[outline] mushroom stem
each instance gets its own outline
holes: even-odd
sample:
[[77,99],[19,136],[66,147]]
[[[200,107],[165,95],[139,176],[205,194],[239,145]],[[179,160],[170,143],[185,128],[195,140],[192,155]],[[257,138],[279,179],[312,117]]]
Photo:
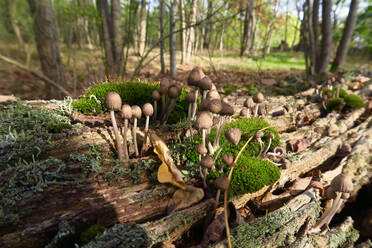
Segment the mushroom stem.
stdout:
[[170,105],[167,110],[167,111],[163,117],[161,122],[163,125],[166,124],[167,121],[171,112],[174,108],[177,100],[177,98],[172,98],[171,101]]
[[216,200],[217,204],[218,204],[220,196],[221,191],[222,190],[218,189],[216,195]]
[[202,180],[203,184],[203,188],[206,189],[207,187],[206,181],[206,177],[203,172],[203,168],[202,170],[201,165],[199,165],[199,170],[200,176]]
[[270,136],[269,141],[269,143],[265,151],[264,150],[264,154],[267,154],[272,143],[272,139]]
[[191,119],[193,120],[195,118],[197,106],[198,98],[198,94],[199,90],[197,89],[196,88],[195,95],[195,101],[193,105],[193,107]]
[[128,119],[125,119],[124,122],[124,130],[123,135],[124,141],[123,145],[124,147],[124,151],[126,159],[129,159],[129,155],[128,150],[127,141],[128,125]]
[[189,123],[191,121],[192,109],[193,103],[189,103],[188,110],[188,118],[187,119]]
[[141,151],[141,155],[143,155],[145,148],[147,145],[148,134],[149,120],[149,116],[146,116],[145,131],[144,129],[145,133],[144,139]]
[[250,116],[250,108],[247,108],[247,113],[246,118],[249,118]]
[[203,95],[202,99],[204,100],[206,98],[207,94],[207,90],[203,90]]
[[217,159],[219,154],[220,154],[223,149],[228,143],[230,141],[226,140],[218,150],[214,157],[214,161],[215,163]]
[[110,114],[113,126],[115,138],[116,140],[116,145],[118,152],[118,157],[120,161],[123,161],[123,148],[120,142],[119,135],[119,133],[115,117],[114,112],[115,111],[110,111]]
[[261,139],[258,139],[258,140],[260,144],[260,151],[257,157],[260,157],[261,153],[262,155],[263,149],[263,143]]
[[258,116],[258,112],[259,104],[257,103],[255,108],[254,117],[257,117]]
[[202,145],[206,150],[206,145],[205,147],[206,141],[205,143],[206,137],[206,129],[202,129]]
[[133,139],[135,150],[135,154],[137,158],[139,155],[138,147],[137,142],[137,118],[134,118],[133,129]]
[[154,100],[154,111],[153,120],[155,121],[157,118],[157,102],[158,101]]
[[218,133],[216,130],[216,134],[214,142],[214,149],[217,149],[219,146],[219,139],[226,123],[226,118],[224,117],[221,118],[223,119],[219,121],[221,122],[219,129],[218,128]]
[[[336,213],[342,205],[342,203],[345,201],[341,198],[342,193],[341,192],[337,192],[338,195],[337,195],[336,199],[332,205],[331,210],[330,208],[330,212],[327,218],[326,219],[325,225],[327,225],[328,226],[330,222]],[[340,197],[338,197],[339,195]],[[338,202],[337,200],[338,198]]]

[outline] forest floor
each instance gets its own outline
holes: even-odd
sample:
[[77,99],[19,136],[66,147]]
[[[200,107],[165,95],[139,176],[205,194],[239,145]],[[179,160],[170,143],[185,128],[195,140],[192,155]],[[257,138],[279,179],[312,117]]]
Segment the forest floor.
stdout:
[[[180,65],[180,53],[177,57],[177,76],[176,81],[184,82],[188,74],[194,66],[201,66],[215,82],[220,91],[229,94],[236,91],[240,88],[247,90],[251,95],[260,90],[269,95],[292,95],[307,88],[312,81],[304,80],[305,63],[303,53],[289,52],[278,52],[268,55],[265,59],[255,56],[248,56],[240,58],[236,52],[215,51],[213,55],[205,51],[194,56],[190,64]],[[61,54],[65,68],[68,87],[74,98],[80,96],[86,88],[97,83],[105,81],[104,70],[101,51],[75,48],[68,51],[67,47],[61,47]],[[21,99],[45,99],[44,83],[29,73],[18,69],[0,60],[0,95],[13,95]],[[26,54],[20,51],[16,44],[0,43],[0,53],[18,61],[40,72],[40,65],[35,47],[31,48],[28,63]],[[160,74],[160,63],[158,57],[147,65],[134,80],[158,80],[166,75]],[[372,69],[372,59],[356,56],[349,56],[346,66],[346,70]],[[140,58],[132,53],[128,59],[128,74],[133,71]],[[158,56],[158,50],[149,55],[149,58]],[[166,68],[169,68],[169,57],[165,56]],[[130,78],[126,76],[121,79],[126,81]]]

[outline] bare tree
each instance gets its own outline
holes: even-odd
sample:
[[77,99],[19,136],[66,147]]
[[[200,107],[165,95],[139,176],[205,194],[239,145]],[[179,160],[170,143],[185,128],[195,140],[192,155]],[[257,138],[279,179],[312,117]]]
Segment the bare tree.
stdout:
[[140,30],[138,47],[138,51],[140,55],[144,55],[143,54],[145,50],[146,36],[146,23],[147,19],[146,4],[147,4],[146,0],[141,0],[140,19],[139,24],[140,22]]
[[[64,71],[60,55],[58,41],[59,41],[58,34],[58,28],[52,0],[28,0],[30,10],[34,20],[34,30],[36,43],[42,70],[45,75],[56,83],[66,89],[66,87]],[[61,96],[59,91],[57,94],[55,87],[47,86],[48,94],[50,97]]]
[[250,42],[253,26],[253,20],[254,0],[250,1],[249,0],[246,4],[244,20],[243,31],[243,35],[241,41],[240,57],[241,56],[243,56],[246,51],[249,47]]
[[22,35],[19,27],[17,21],[16,21],[14,16],[15,6],[16,1],[12,0],[6,0],[7,16],[8,14],[9,21],[16,36],[19,46],[22,51],[25,51],[25,47]]
[[346,59],[348,49],[352,36],[357,17],[358,11],[359,0],[352,0],[351,2],[349,11],[348,16],[346,22],[345,29],[344,27],[342,38],[339,45],[337,49],[336,56],[331,68],[331,71],[335,71],[342,70]]
[[164,52],[165,48],[164,39],[164,0],[159,0],[159,8],[160,16],[159,14],[160,30],[160,45],[159,43],[160,49],[160,55],[161,69],[161,73],[165,73],[165,69]]
[[[187,28],[186,49],[186,54],[185,63],[189,63],[189,62],[191,58],[191,54],[192,54],[195,41],[195,32],[196,28],[192,26],[188,30]],[[189,23],[192,25],[192,24],[196,23],[196,16],[197,4],[197,0],[192,0],[191,3],[191,7]]]
[[180,33],[181,51],[181,64],[183,64],[185,63],[186,55],[186,35],[185,24],[186,26],[185,19],[185,14],[184,1],[182,0],[180,0],[179,9],[180,15],[179,13],[180,19],[180,29],[182,30]]
[[332,4],[332,0],[323,0],[322,7],[322,40],[319,58],[317,60],[317,72],[320,73],[324,73],[328,72],[328,67],[331,53],[332,49],[332,23],[331,18]]
[[170,59],[170,69],[172,77],[174,77],[174,79],[177,75],[176,58],[176,40],[175,23],[175,19],[177,8],[177,0],[172,0],[170,7],[170,37],[169,41]]

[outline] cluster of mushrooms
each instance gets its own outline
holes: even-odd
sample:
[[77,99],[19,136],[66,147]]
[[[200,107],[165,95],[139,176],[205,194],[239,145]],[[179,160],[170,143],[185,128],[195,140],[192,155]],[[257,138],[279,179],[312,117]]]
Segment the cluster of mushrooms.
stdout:
[[243,118],[247,118],[252,117],[250,116],[257,117],[264,116],[266,113],[266,106],[264,102],[265,100],[264,96],[260,91],[252,96],[247,97],[247,98],[244,102],[244,106],[241,110],[239,115]]
[[160,87],[159,91],[155,89],[152,93],[152,97],[154,101],[154,113],[153,118],[155,121],[158,117],[158,101],[161,97],[162,109],[159,117],[160,119],[160,123],[164,125],[167,121],[176,104],[178,98],[180,94],[182,89],[182,85],[175,83],[167,78],[163,78],[160,82]]
[[[115,92],[109,92],[106,97],[105,102],[106,107],[110,112],[116,143],[116,147],[118,152],[118,156],[119,160],[124,161],[125,159],[129,159],[127,136],[129,127],[129,121],[133,122],[132,134],[133,138],[133,144],[135,152],[136,157],[138,157],[140,153],[138,149],[137,138],[137,120],[142,117],[142,112],[146,117],[146,122],[144,132],[145,132],[145,136],[141,151],[141,155],[146,147],[148,143],[148,138],[149,118],[154,114],[154,110],[153,106],[149,103],[144,104],[142,108],[136,105],[131,106],[127,104],[122,104],[122,100],[119,94]],[[120,135],[115,116],[115,111],[120,112],[121,116],[124,120],[124,126],[122,130],[123,143],[120,142]]]

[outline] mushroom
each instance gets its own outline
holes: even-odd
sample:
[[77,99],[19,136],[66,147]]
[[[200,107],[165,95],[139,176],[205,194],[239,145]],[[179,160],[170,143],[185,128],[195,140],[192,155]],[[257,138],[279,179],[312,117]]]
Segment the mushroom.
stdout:
[[255,112],[254,113],[254,117],[257,117],[258,112],[258,108],[261,102],[262,103],[263,103],[265,99],[264,98],[263,94],[260,92],[259,92],[253,96],[253,99],[256,104]]
[[208,91],[207,96],[208,99],[220,99],[220,95],[219,95],[218,91],[212,88],[212,89]]
[[[217,125],[216,129],[217,131],[220,127],[221,119],[218,115],[222,109],[222,103],[220,99],[213,99],[208,102],[208,110],[213,114],[214,114],[217,119]],[[208,142],[208,147],[210,151],[211,154],[214,153],[215,148],[214,147],[210,142]],[[209,137],[210,130],[208,130],[207,140],[209,141]],[[207,100],[209,99],[204,99]]]
[[149,124],[149,117],[153,115],[154,111],[153,107],[150,103],[146,103],[142,108],[142,111],[145,116],[146,116],[145,130],[145,135],[141,151],[141,155],[142,155],[147,145],[148,130]]
[[208,169],[214,169],[214,162],[212,158],[209,156],[207,155],[203,157],[200,162],[199,165],[202,169],[202,171],[201,175],[203,182],[203,186],[205,190],[207,188],[206,179],[206,178],[208,174]]
[[[222,155],[221,158],[222,162],[229,166],[230,167],[231,167],[233,163],[233,159],[234,160],[232,155],[230,153],[226,153]],[[221,172],[222,172],[223,166],[221,166],[220,171]]]
[[199,87],[203,93],[203,95],[202,99],[205,99],[207,95],[207,91],[211,90],[212,86],[212,80],[207,76],[203,77],[199,82]]
[[217,204],[219,202],[220,194],[221,190],[224,191],[227,189],[229,184],[228,179],[226,176],[221,176],[217,178],[214,183],[218,190],[217,189],[216,200]]
[[222,119],[220,119],[220,123],[216,130],[215,138],[213,143],[213,147],[215,151],[218,148],[219,144],[219,138],[224,127],[226,122],[226,117],[228,116],[232,116],[234,113],[234,108],[228,103],[222,101],[221,104],[222,104],[222,108],[220,112],[219,113],[221,117],[222,115]]
[[209,112],[203,111],[202,113],[201,111],[195,123],[196,130],[197,129],[202,131],[202,145],[206,150],[206,145],[205,147],[206,141],[206,130],[212,126],[213,124],[213,120]]
[[201,157],[202,157],[206,155],[208,151],[207,150],[202,144],[199,144],[197,147],[197,152],[199,155],[199,163],[201,159]]
[[128,124],[128,120],[132,118],[132,109],[130,105],[126,104],[124,104],[121,109],[121,115],[123,119],[124,117],[124,128],[123,132],[124,144],[123,142],[125,157],[126,155],[126,159],[129,159],[129,156],[127,142]]
[[225,146],[230,142],[235,146],[239,143],[241,137],[241,133],[240,129],[236,128],[230,128],[225,131],[225,134],[226,140],[223,144],[219,149],[215,155],[214,157],[214,161],[216,161],[218,157],[218,156]]
[[244,105],[247,109],[247,113],[246,117],[248,118],[250,117],[250,113],[254,113],[254,108],[256,104],[255,103],[252,98],[253,97],[248,97],[244,103]]
[[192,120],[191,119],[192,113],[192,108],[195,101],[196,95],[195,96],[195,91],[192,91],[188,92],[188,93],[185,98],[186,102],[190,103],[189,104],[188,111],[188,121]]
[[259,157],[261,154],[263,150],[263,144],[264,144],[261,138],[264,136],[264,132],[262,131],[258,131],[255,133],[255,137],[260,144],[260,151],[257,157]]
[[[134,105],[130,108],[132,108],[132,116],[134,120],[133,127],[133,140],[135,149],[135,153],[138,158],[139,154],[137,142],[137,119],[141,118],[142,112],[141,108],[137,105]],[[156,101],[155,102],[156,104]]]
[[264,154],[268,154],[266,153],[268,152],[270,147],[272,143],[272,141],[275,137],[275,136],[271,131],[269,134],[269,143],[264,153]]
[[336,156],[337,155],[338,157],[342,157],[341,158],[346,156],[351,153],[352,149],[351,145],[347,143],[344,143],[337,152]]
[[199,82],[205,75],[200,67],[194,67],[190,73],[187,81],[189,86],[193,86],[196,87],[195,94],[195,101],[193,106],[192,115],[192,119],[194,119],[196,113],[198,94],[198,86]]
[[123,148],[121,144],[120,143],[119,133],[115,117],[114,111],[120,111],[122,102],[121,98],[119,94],[115,92],[109,92],[107,95],[105,100],[105,104],[107,108],[110,112],[111,119],[114,131],[115,138],[116,142],[117,152],[118,150],[118,156],[119,160],[123,161]]
[[168,88],[168,96],[171,100],[170,104],[165,115],[163,117],[161,123],[164,124],[166,123],[168,119],[170,114],[174,108],[175,105],[180,92],[180,89],[175,85],[173,85]]
[[353,191],[353,186],[351,178],[348,175],[341,173],[332,180],[329,188],[327,194],[330,197],[336,199],[332,203],[331,207],[325,211],[318,222],[310,231],[310,233],[315,233],[319,232],[324,225],[328,226],[328,225],[337,211],[342,205],[350,196]]
[[243,118],[247,118],[248,117],[249,109],[248,109],[245,107],[243,107],[240,112],[240,117]]
[[162,96],[162,110],[161,117],[163,117],[165,115],[167,103],[167,97],[168,89],[171,84],[171,83],[168,78],[163,78],[160,82],[160,92]]
[[160,98],[161,97],[159,91],[155,90],[152,92],[152,96],[154,100],[154,111],[153,120],[156,120],[157,118],[157,102]]

